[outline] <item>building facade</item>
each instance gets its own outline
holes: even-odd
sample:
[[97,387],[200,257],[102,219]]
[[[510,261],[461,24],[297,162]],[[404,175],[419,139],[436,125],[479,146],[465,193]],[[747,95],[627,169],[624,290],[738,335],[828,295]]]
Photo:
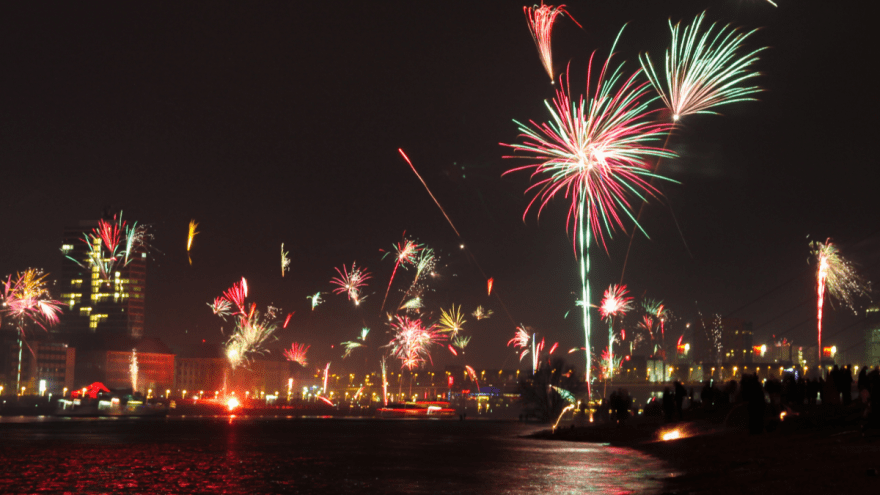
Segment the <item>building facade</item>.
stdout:
[[89,256],[90,249],[101,251],[101,239],[91,240],[87,235],[99,226],[98,221],[81,221],[76,227],[65,228],[61,249],[63,255],[61,272],[59,281],[60,299],[67,305],[61,318],[61,324],[55,331],[75,335],[94,333],[125,335],[138,339],[144,335],[144,316],[146,289],[146,253],[137,254],[124,268],[120,264],[105,276]]

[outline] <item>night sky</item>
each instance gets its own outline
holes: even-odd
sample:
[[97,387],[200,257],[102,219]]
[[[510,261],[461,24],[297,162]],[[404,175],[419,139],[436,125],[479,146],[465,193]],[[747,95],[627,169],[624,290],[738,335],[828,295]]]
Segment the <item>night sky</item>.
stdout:
[[[371,327],[372,360],[387,339],[379,308],[394,263],[383,256],[405,234],[436,249],[442,258],[426,299],[431,316],[455,302],[470,312],[479,304],[494,310],[493,318],[464,324],[472,343],[458,363],[490,368],[515,366],[514,350],[504,346],[522,322],[565,349],[582,345],[581,322],[574,311],[580,283],[570,237],[565,231],[567,200],[556,199],[538,221],[533,212],[523,221],[529,174],[500,175],[521,162],[501,159],[519,132],[511,119],[543,121],[550,117],[542,102],[554,96],[518,2],[327,2],[160,4],[15,2],[0,6],[1,101],[0,110],[0,275],[33,266],[58,271],[63,227],[99,217],[105,206],[121,208],[126,219],[151,224],[155,239],[148,275],[146,334],[164,339],[177,353],[201,342],[223,342],[222,323],[205,304],[243,276],[251,283],[251,301],[297,312],[269,349],[274,355],[293,341],[311,344],[311,363],[342,363],[339,342],[356,338],[362,326]],[[629,22],[616,52],[632,72],[642,50],[658,60],[669,41],[667,18],[689,21],[707,7],[709,19],[760,30],[747,45],[768,47],[759,61],[761,100],[720,107],[723,116],[688,116],[669,141],[680,158],[662,163],[660,172],[682,183],[662,185],[667,200],[647,205],[641,222],[652,239],[635,238],[624,281],[635,295],[663,299],[676,316],[671,332],[676,338],[700,311],[753,321],[757,342],[778,333],[802,346],[815,345],[814,267],[808,264],[808,241],[832,238],[870,280],[880,276],[875,169],[875,80],[869,76],[875,43],[866,12],[834,1],[780,0],[778,9],[761,0],[685,1],[659,0],[572,1],[566,7],[583,29],[566,17],[556,21],[553,50],[557,72],[570,63],[571,86],[581,92],[591,51],[603,61],[619,28]],[[357,309],[342,296],[325,294],[326,303],[312,313],[306,295],[329,290],[334,268],[356,261],[373,273],[364,303]],[[619,279],[629,237],[618,231],[605,253],[593,246],[593,300]],[[860,318],[836,304],[827,314],[824,340],[861,357]],[[396,149],[404,148],[463,236],[459,239]],[[415,272],[399,271],[388,300],[395,305]],[[189,219],[200,222],[189,266],[185,246]],[[291,271],[282,279],[279,252],[282,241],[292,257]],[[495,292],[488,298],[480,267],[495,280]],[[447,351],[436,351],[434,367],[453,362]]]

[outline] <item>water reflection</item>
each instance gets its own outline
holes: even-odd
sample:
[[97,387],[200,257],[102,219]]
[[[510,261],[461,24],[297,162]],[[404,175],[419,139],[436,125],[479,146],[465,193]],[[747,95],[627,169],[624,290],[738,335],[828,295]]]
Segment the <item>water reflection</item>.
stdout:
[[520,438],[535,427],[520,424],[477,421],[409,421],[249,418],[242,416],[137,420],[78,420],[38,419],[0,422],[0,461],[6,466],[0,475],[0,492],[73,491],[113,491],[201,493],[208,492],[243,493],[335,493],[361,491],[395,493],[655,493],[661,488],[659,480],[670,472],[662,462],[630,449],[566,442],[550,442]]

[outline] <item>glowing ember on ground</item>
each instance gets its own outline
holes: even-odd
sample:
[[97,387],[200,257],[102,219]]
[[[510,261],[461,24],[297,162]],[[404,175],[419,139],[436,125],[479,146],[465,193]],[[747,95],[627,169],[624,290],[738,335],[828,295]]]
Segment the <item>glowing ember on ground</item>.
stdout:
[[676,429],[674,430],[666,431],[661,434],[661,440],[666,441],[682,438],[681,430]]

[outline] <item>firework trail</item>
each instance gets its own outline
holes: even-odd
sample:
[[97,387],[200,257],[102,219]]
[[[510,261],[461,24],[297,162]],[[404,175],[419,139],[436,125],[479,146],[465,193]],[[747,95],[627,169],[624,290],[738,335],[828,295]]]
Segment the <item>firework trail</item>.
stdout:
[[492,309],[485,309],[481,306],[478,306],[472,314],[472,316],[478,320],[486,319],[490,318],[493,313]]
[[451,353],[455,356],[457,357],[458,355],[458,351],[452,346],[454,345],[448,345],[447,347],[450,352]]
[[285,273],[290,270],[290,265],[291,261],[288,257],[289,252],[284,251],[284,243],[281,243],[281,269],[282,277],[284,277]]
[[[609,325],[609,342],[608,346],[609,362],[612,362],[614,357],[613,350],[613,344],[615,340],[613,325],[614,318],[617,316],[623,316],[629,311],[633,310],[633,298],[627,296],[628,293],[626,285],[611,285],[605,292],[599,310],[601,317],[607,321]],[[609,368],[613,376],[613,368]]]
[[571,404],[575,404],[577,401],[574,395],[569,391],[553,385],[550,387],[557,392],[563,400],[570,402]]
[[306,354],[310,346],[293,342],[290,349],[285,349],[283,352],[284,357],[291,362],[295,362],[304,367],[307,366],[307,361]]
[[388,405],[387,396],[387,371],[386,360],[384,356],[380,362],[380,365],[382,373],[383,389],[383,405]]
[[410,160],[403,150],[399,148],[398,150],[401,155],[409,165],[413,171],[419,179],[435,203],[443,214],[447,221],[450,225],[458,237],[461,238],[461,237],[451,220],[439,202],[430,190],[421,175],[419,174]]
[[326,395],[327,391],[329,374],[330,362],[328,362],[325,368],[324,373],[323,387],[322,391],[322,395]]
[[133,393],[136,393],[138,389],[137,386],[139,369],[136,349],[133,349],[132,352],[129,369],[130,373],[131,382]]
[[465,321],[459,307],[457,309],[454,303],[448,312],[441,308],[441,316],[437,325],[441,332],[449,333],[452,338],[456,337],[461,330]]
[[630,194],[645,202],[644,193],[657,198],[661,193],[644,178],[663,178],[651,172],[646,161],[647,157],[673,157],[674,152],[653,146],[661,134],[671,129],[671,124],[652,122],[646,83],[638,83],[638,72],[627,78],[622,77],[622,64],[610,69],[612,55],[608,56],[601,70],[591,97],[590,93],[592,56],[589,63],[587,95],[572,103],[568,81],[557,92],[552,105],[546,104],[553,121],[539,125],[533,122],[531,127],[518,123],[523,143],[506,146],[525,153],[534,163],[509,170],[504,174],[522,170],[532,170],[532,178],[547,174],[526,190],[535,193],[524,214],[540,199],[539,215],[548,202],[560,192],[571,201],[567,223],[576,229],[573,241],[576,245],[581,273],[585,347],[585,375],[589,397],[591,360],[590,343],[591,325],[590,321],[589,250],[593,233],[607,250],[603,229],[610,235],[618,227],[623,228],[622,214],[639,226],[631,211]]
[[548,355],[552,355],[554,352],[558,347],[558,342],[556,342],[551,348],[548,353]]
[[331,279],[331,283],[339,286],[332,291],[337,294],[346,293],[349,300],[354,301],[355,305],[359,305],[360,301],[360,292],[362,288],[366,286],[366,281],[371,278],[371,274],[364,269],[356,267],[356,262],[353,262],[350,273],[343,264],[343,270],[335,269],[339,276]]
[[490,296],[491,296],[491,294],[494,282],[494,278],[489,278],[487,281],[487,295]]
[[323,302],[323,300],[321,296],[323,292],[318,292],[313,295],[307,296],[307,297],[310,301],[312,312],[319,305]]
[[401,368],[412,370],[423,365],[426,359],[431,360],[430,351],[434,346],[443,343],[446,339],[445,335],[438,331],[435,325],[424,327],[420,319],[411,319],[406,316],[395,316],[395,322],[390,324],[394,335],[390,343],[385,346],[391,349],[391,356],[400,360],[402,364]]
[[475,370],[470,366],[466,364],[465,368],[468,374],[475,383],[477,392],[479,393],[480,389],[479,384]]
[[[541,6],[528,7],[524,7],[524,12],[526,16],[530,32],[538,49],[541,60],[544,67],[549,76],[552,84],[555,75],[553,69],[552,62],[551,37],[553,25],[557,16],[563,16],[567,14],[571,17],[564,9],[565,5],[561,5],[557,7],[542,4]],[[573,18],[572,19],[579,27],[583,27]]]
[[423,250],[421,246],[413,241],[405,239],[402,243],[399,243],[395,246],[396,250],[396,259],[395,264],[380,311],[383,311],[391,285],[393,282],[398,267],[402,264],[406,267],[406,265],[415,265],[419,251]]
[[285,319],[284,323],[282,326],[283,329],[286,329],[289,322],[291,318],[295,312],[290,312]]
[[650,59],[646,54],[639,59],[646,75],[663,102],[670,111],[674,121],[691,114],[718,114],[712,108],[725,104],[743,101],[755,101],[750,95],[762,91],[758,86],[741,86],[744,82],[761,74],[748,69],[758,60],[757,54],[767,47],[763,47],[742,56],[737,55],[745,40],[758,30],[742,33],[727,25],[720,28],[717,33],[713,33],[714,23],[700,36],[700,27],[705,15],[705,11],[695,18],[692,24],[681,29],[681,23],[669,24],[672,36],[672,43],[665,56],[665,86],[658,76]]
[[846,306],[853,310],[854,297],[861,296],[867,296],[870,290],[870,284],[864,281],[856,272],[851,263],[840,255],[838,249],[829,239],[824,243],[814,241],[810,243],[811,254],[818,260],[817,279],[817,317],[819,362],[821,366],[822,354],[822,329],[823,309],[826,290],[833,298],[842,302]]
[[198,223],[194,219],[189,222],[187,242],[187,253],[191,250],[192,243],[195,236],[200,233],[197,231]]

